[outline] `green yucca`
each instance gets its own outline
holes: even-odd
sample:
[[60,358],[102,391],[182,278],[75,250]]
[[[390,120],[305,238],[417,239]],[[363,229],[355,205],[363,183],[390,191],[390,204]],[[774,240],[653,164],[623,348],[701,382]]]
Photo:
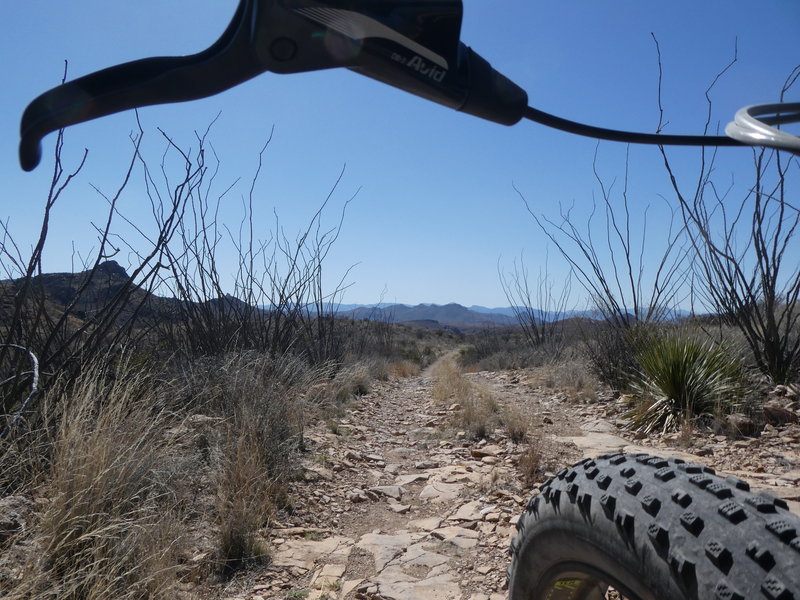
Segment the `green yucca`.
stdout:
[[632,428],[648,433],[658,430],[666,431],[677,429],[682,422],[701,416],[717,417],[733,412],[743,399],[745,388],[744,368],[740,359],[727,347],[676,333],[653,336],[637,355],[640,371],[633,385],[641,398],[641,403],[629,413]]

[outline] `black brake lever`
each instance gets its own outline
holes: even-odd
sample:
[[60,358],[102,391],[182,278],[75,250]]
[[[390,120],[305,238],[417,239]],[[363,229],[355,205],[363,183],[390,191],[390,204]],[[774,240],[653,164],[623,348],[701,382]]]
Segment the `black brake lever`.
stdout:
[[39,165],[42,139],[50,132],[75,124],[136,107],[192,100],[219,93],[266,71],[285,74],[339,67],[345,67],[446,106],[506,125],[514,125],[524,116],[527,106],[527,93],[497,71],[469,47],[460,42],[462,1],[454,0],[241,0],[233,19],[218,41],[207,50],[190,56],[147,58],[104,69],[58,86],[39,96],[26,108],[21,121],[20,164],[27,172]]

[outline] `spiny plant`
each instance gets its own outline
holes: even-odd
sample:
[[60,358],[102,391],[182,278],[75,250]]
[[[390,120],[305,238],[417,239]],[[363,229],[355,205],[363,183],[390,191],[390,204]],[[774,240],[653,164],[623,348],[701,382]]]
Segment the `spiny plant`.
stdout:
[[640,397],[640,402],[628,415],[631,419],[630,427],[645,433],[673,430],[697,417],[710,417],[719,418],[734,411],[743,400],[746,393],[745,372],[741,359],[724,344],[717,344],[680,333],[655,334],[641,348],[637,356],[639,371],[634,380],[634,388]]

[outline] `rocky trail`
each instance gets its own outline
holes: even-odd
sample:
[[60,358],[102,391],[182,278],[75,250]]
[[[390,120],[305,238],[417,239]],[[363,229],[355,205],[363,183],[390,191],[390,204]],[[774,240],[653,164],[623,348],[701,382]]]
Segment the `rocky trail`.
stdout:
[[377,383],[371,392],[358,398],[342,417],[318,424],[307,433],[307,451],[303,459],[304,479],[293,484],[294,512],[279,515],[270,532],[271,563],[265,568],[233,582],[221,596],[230,600],[307,599],[413,600],[502,600],[505,596],[508,547],[517,519],[536,486],[523,484],[517,465],[526,452],[537,460],[542,481],[558,469],[584,457],[619,450],[677,456],[733,473],[749,481],[756,490],[766,490],[789,501],[794,511],[800,513],[800,425],[768,426],[762,436],[735,441],[701,432],[689,440],[670,435],[637,440],[621,429],[620,402],[607,398],[577,401],[546,387],[528,371],[468,374],[470,380],[487,388],[500,406],[516,405],[529,420],[529,435],[536,443],[513,443],[500,428],[478,442],[452,427],[454,413],[462,409],[456,400],[445,404],[432,399],[433,377],[429,374]]

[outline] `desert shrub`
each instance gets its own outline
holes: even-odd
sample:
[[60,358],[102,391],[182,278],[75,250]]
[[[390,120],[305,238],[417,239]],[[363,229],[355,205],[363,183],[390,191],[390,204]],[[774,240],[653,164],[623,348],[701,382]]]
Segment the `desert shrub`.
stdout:
[[275,509],[285,503],[286,489],[295,465],[294,456],[301,446],[306,409],[305,403],[307,391],[314,388],[323,373],[318,369],[311,369],[300,356],[286,355],[272,358],[264,354],[251,352],[232,354],[221,360],[215,372],[206,371],[208,378],[199,393],[204,397],[202,404],[227,419],[227,430],[220,443],[216,482],[217,486],[218,563],[221,574],[227,576],[237,569],[266,558],[265,551],[258,537],[259,531],[268,524]]
[[607,322],[599,327],[592,327],[591,334],[584,337],[584,348],[592,370],[600,381],[618,391],[627,391],[631,390],[640,369],[639,364],[639,355],[643,348],[649,341],[657,326],[651,323],[643,323],[624,326],[615,323]]
[[652,336],[637,355],[640,370],[636,379],[635,388],[640,397],[640,402],[630,413],[631,427],[646,433],[658,430],[664,431],[677,429],[681,424],[697,417],[719,418],[731,413],[745,400],[747,388],[742,360],[724,344],[716,344],[679,333],[674,333]]
[[458,364],[470,372],[481,371],[494,371],[518,369],[539,366],[553,361],[554,357],[558,356],[563,348],[559,347],[557,352],[554,345],[547,342],[532,347],[521,334],[510,331],[499,332],[493,328],[472,333],[469,337],[470,344],[460,350],[458,356]]
[[49,487],[49,500],[42,514],[34,542],[39,549],[37,559],[29,565],[21,584],[12,594],[21,597],[73,599],[130,598],[135,599],[169,597],[168,589],[177,566],[177,550],[180,543],[174,497],[162,474],[169,471],[172,452],[165,432],[171,421],[166,414],[155,409],[158,393],[146,375],[129,373],[122,369],[111,379],[98,368],[90,368],[62,394],[59,404],[63,407],[54,441]]
[[286,503],[286,489],[294,471],[296,454],[302,447],[305,421],[317,398],[313,395],[326,386],[322,382],[330,379],[330,368],[310,367],[304,357],[288,354],[271,357],[267,354],[251,351],[201,359],[192,362],[183,371],[183,382],[179,387],[185,390],[182,410],[217,417],[223,422],[223,432],[208,441],[211,466],[214,472],[216,489],[217,563],[220,575],[228,576],[238,569],[267,558],[259,534],[268,525],[275,510]]

